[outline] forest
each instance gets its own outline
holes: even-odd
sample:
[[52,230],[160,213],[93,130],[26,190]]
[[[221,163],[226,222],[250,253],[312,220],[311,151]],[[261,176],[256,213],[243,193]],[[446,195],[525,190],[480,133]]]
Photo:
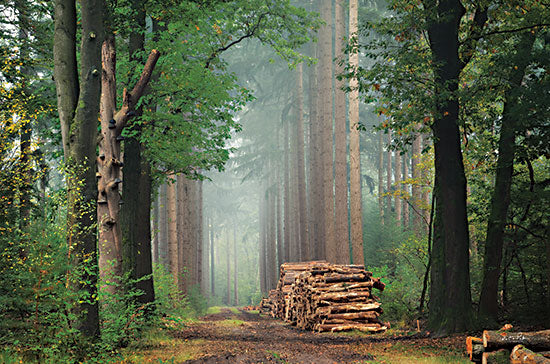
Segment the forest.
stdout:
[[[0,0],[0,363],[470,363],[475,342],[482,347],[484,363],[548,363],[544,361],[521,361],[513,344],[501,342],[499,328],[534,332],[544,345],[513,341],[550,359],[550,303],[550,2],[537,0]],[[299,317],[300,304],[329,292],[359,289],[349,302],[376,305],[376,314],[323,309],[338,325],[349,324],[349,317],[381,318],[376,333],[320,333],[301,330],[330,326],[285,323],[259,311],[267,303],[274,316]],[[507,358],[492,362],[487,353],[494,349]]]

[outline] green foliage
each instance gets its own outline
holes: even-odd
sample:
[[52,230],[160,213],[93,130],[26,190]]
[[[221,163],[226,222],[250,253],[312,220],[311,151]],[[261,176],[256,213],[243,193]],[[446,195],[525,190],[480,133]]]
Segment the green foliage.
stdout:
[[192,317],[193,313],[189,305],[189,301],[178,288],[174,281],[173,277],[163,264],[153,264],[153,271],[155,295],[155,307],[157,315],[169,323],[169,326],[179,326],[184,318]]
[[[113,352],[119,348],[127,346],[130,342],[139,340],[141,336],[142,331],[154,323],[147,315],[154,309],[154,303],[145,304],[141,304],[135,299],[144,293],[135,288],[137,282],[150,278],[146,276],[136,280],[130,278],[130,273],[128,273],[119,279],[115,277],[105,277],[97,283],[101,288],[99,292],[99,302],[101,302],[100,316],[101,328],[101,339],[98,344],[98,351],[105,352]],[[108,291],[108,286],[115,286],[114,294]]]

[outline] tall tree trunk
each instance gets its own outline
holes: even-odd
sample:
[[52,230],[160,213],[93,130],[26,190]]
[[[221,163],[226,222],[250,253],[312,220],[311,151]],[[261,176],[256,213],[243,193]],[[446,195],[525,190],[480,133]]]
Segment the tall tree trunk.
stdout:
[[514,65],[509,82],[512,87],[506,92],[500,131],[497,166],[495,178],[495,184],[492,196],[486,236],[482,287],[480,299],[479,312],[483,317],[496,322],[498,311],[498,284],[503,247],[504,233],[510,199],[510,191],[512,180],[515,152],[515,138],[518,127],[514,110],[519,102],[519,96],[516,91],[520,86],[525,74],[525,70],[532,58],[525,55],[525,51],[532,49],[535,37],[530,31],[522,34],[516,48],[517,50]]
[[234,305],[237,306],[239,305],[238,292],[238,262],[237,247],[236,228],[237,224],[235,223],[234,222],[233,233],[233,280],[234,286],[233,284],[234,296]]
[[[260,290],[262,294],[267,293],[267,285],[266,252],[266,204],[265,191],[262,186],[261,193],[259,197],[259,236],[259,243],[260,247],[259,252],[259,264],[260,286]],[[285,222],[285,236],[287,227]],[[285,237],[285,245],[287,241]]]
[[[359,98],[358,81],[356,77],[351,77],[349,87],[350,87],[349,98],[349,144],[350,184],[350,212],[351,228],[352,264],[364,264],[363,237],[362,206],[361,179],[360,142],[359,127]],[[358,36],[358,0],[350,0],[349,7],[349,37],[351,41]],[[359,62],[359,57],[357,51],[351,51],[349,55],[349,63],[353,70],[357,69]]]
[[152,211],[153,219],[153,223],[152,230],[153,234],[152,245],[152,259],[154,264],[159,264],[159,231],[160,231],[159,227],[160,215],[159,217],[160,211],[160,196],[157,196],[153,203],[153,213]]
[[177,196],[176,189],[176,176],[172,174],[167,177],[171,180],[167,182],[166,202],[167,214],[168,261],[169,267],[169,271],[172,276],[174,284],[179,287],[179,279],[180,275],[179,268],[179,255],[178,232]]
[[[99,195],[98,200],[99,255],[99,267],[100,277],[103,282],[112,282],[104,287],[109,294],[115,294],[120,291],[120,278],[122,274],[122,238],[119,217],[121,196],[120,192],[122,172],[121,140],[117,140],[116,125],[112,122],[116,107],[116,50],[114,34],[109,30],[103,43],[102,50],[102,61],[103,67],[102,78],[100,112],[101,126],[101,138],[99,146],[99,156],[98,163],[99,167],[98,182]],[[115,128],[110,127],[112,124]]]
[[[309,230],[309,242],[312,259],[324,259],[325,255],[324,250],[324,242],[322,238],[324,229],[322,222],[323,218],[322,195],[323,187],[323,183],[321,171],[321,139],[320,130],[319,105],[318,83],[317,75],[320,69],[318,65],[310,66],[309,73],[309,109],[310,113],[309,118],[309,184],[309,199],[308,203],[310,220],[308,224]],[[311,55],[315,58],[315,52]]]
[[458,125],[459,113],[459,100],[456,94],[461,68],[458,33],[461,19],[466,11],[459,0],[442,0],[437,3],[430,0],[424,0],[428,13],[436,15],[435,19],[429,19],[428,28],[429,41],[432,52],[433,68],[435,79],[434,95],[449,95],[443,100],[438,100],[435,106],[434,121],[432,127],[434,139],[435,161],[435,186],[434,190],[436,203],[432,262],[430,300],[428,324],[431,330],[437,334],[444,334],[465,331],[471,327],[472,315],[469,270],[469,247],[468,224],[466,212],[466,181],[462,157],[460,133]]
[[[150,226],[151,214],[151,198],[152,180],[149,162],[143,156],[144,147],[136,138],[130,137],[125,140],[124,151],[124,182],[122,186],[123,198],[125,203],[120,210],[120,223],[122,238],[123,272],[130,272],[133,279],[140,279],[152,273],[151,241],[151,230]],[[145,61],[141,55],[145,50],[145,9],[141,6],[142,0],[133,0],[131,4],[135,31],[130,33],[129,46],[129,57],[131,61],[140,64]],[[136,299],[139,303],[152,303],[155,297],[152,278],[140,280],[135,287],[141,290],[145,293]],[[135,111],[137,118],[142,116],[142,106]],[[139,131],[139,126],[132,125],[131,128]]]
[[229,235],[230,233],[228,228],[225,232],[226,240],[226,286],[227,292],[226,299],[226,303],[229,307],[231,304],[231,271],[230,266],[231,258],[230,260],[231,252],[231,247]]
[[[210,294],[210,243],[211,219],[208,215],[208,213],[204,213],[204,206],[203,209],[203,216],[204,220],[203,235],[203,260],[202,267],[203,271],[202,286],[202,292],[205,297],[208,297]],[[201,195],[203,189],[201,186]]]
[[397,192],[395,199],[395,213],[397,224],[401,226],[402,210],[402,201],[403,203],[401,191],[402,188],[401,181],[402,168],[401,161],[402,158],[397,151],[395,154],[395,158],[394,177],[395,189]]
[[[54,67],[59,116],[61,124],[63,147],[66,165],[72,168],[67,177],[68,229],[69,259],[73,267],[90,264],[83,277],[72,280],[78,282],[75,288],[86,291],[89,299],[83,300],[77,308],[77,327],[85,335],[90,337],[97,336],[99,332],[99,321],[97,301],[93,299],[96,295],[97,289],[96,285],[97,273],[95,266],[97,261],[96,251],[97,245],[95,226],[97,219],[96,198],[97,194],[96,167],[96,153],[97,119],[99,111],[101,64],[101,45],[103,41],[103,19],[104,5],[102,1],[94,0],[83,2],[81,8],[82,40],[80,54],[80,68],[77,63],[76,52],[77,15],[75,2],[71,0],[55,0]],[[79,83],[78,68],[81,73]]]
[[139,197],[140,208],[137,214],[138,225],[136,231],[137,234],[135,242],[135,261],[132,271],[135,272],[135,278],[139,280],[136,284],[136,288],[144,293],[137,298],[138,303],[146,304],[154,302],[155,299],[152,272],[151,223],[151,208],[152,186],[152,180],[150,166],[149,162],[142,158],[141,163],[140,190]]
[[342,264],[349,264],[350,259],[349,248],[349,233],[348,200],[347,165],[346,110],[346,100],[345,93],[343,89],[346,85],[344,80],[338,80],[337,76],[344,73],[344,69],[343,60],[344,56],[343,49],[347,43],[346,37],[345,14],[344,9],[345,1],[341,0],[335,0],[335,62],[334,66],[335,70],[335,95],[334,99],[335,119],[334,123],[335,145],[335,154],[334,158],[335,172],[335,193],[334,197],[335,205],[335,235],[339,239],[334,241],[337,251],[336,262]]
[[307,226],[308,221],[307,214],[306,189],[306,184],[304,152],[305,148],[304,143],[304,127],[303,112],[304,105],[303,96],[304,92],[303,81],[303,65],[301,62],[297,67],[297,122],[296,126],[297,142],[297,178],[299,217],[298,221],[299,225],[300,254],[301,260],[310,260],[309,244],[307,234],[308,229]]
[[178,219],[179,237],[180,249],[179,253],[180,269],[180,289],[183,293],[188,294],[193,286],[197,284],[197,223],[198,218],[196,212],[197,199],[196,186],[196,181],[188,179],[183,175],[178,175]]
[[422,135],[418,132],[416,132],[412,145],[412,159],[411,163],[412,175],[414,182],[412,186],[412,197],[411,202],[413,206],[413,214],[412,218],[413,224],[413,230],[419,235],[423,229],[424,223],[421,212],[422,200],[421,178],[422,172],[420,166],[422,143]]
[[211,296],[215,298],[215,256],[214,241],[215,231],[214,226],[213,219],[214,218],[210,217],[210,251],[210,280]]
[[391,130],[388,130],[388,149],[386,153],[387,157],[386,162],[387,163],[386,168],[386,190],[388,194],[386,198],[387,202],[385,214],[388,220],[392,217],[392,189],[393,191],[392,184],[392,176],[393,172],[392,165],[392,151],[390,147],[392,142],[392,135]]
[[379,213],[382,226],[385,222],[385,218],[384,214],[385,210],[384,205],[384,195],[383,197],[385,191],[383,174],[384,170],[384,163],[383,140],[383,134],[380,130],[378,133],[379,138],[378,143],[378,201]]
[[[422,190],[421,203],[422,208],[420,210],[423,217],[422,219],[423,223],[423,234],[428,235],[430,215],[431,195],[429,187],[429,180],[428,173],[429,173],[427,169],[423,169],[421,172],[422,177],[420,178],[426,183],[426,187]],[[422,138],[422,148],[425,150],[429,148],[431,142],[427,135]]]
[[284,179],[284,200],[283,206],[284,212],[284,260],[288,262],[291,261],[291,225],[291,199],[290,176],[290,161],[289,138],[289,128],[288,121],[285,121],[283,127],[283,141],[284,149],[283,147],[284,155],[283,167]]
[[164,265],[165,269],[169,267],[169,256],[168,219],[167,214],[168,210],[167,195],[168,184],[165,182],[159,187],[159,228],[158,232],[159,236],[158,240],[159,248],[159,262]]
[[274,191],[270,188],[267,194],[267,256],[266,258],[268,283],[267,287],[269,289],[276,289],[277,280],[276,257],[276,247],[275,216],[275,210]]
[[[404,229],[409,229],[410,219],[410,209],[409,205],[410,201],[410,189],[408,181],[401,187],[404,189],[403,193],[405,197],[405,201],[403,204],[403,212],[402,216],[403,224]],[[402,155],[403,173],[403,181],[409,180],[409,163],[408,150]]]
[[202,180],[198,181],[195,181],[196,185],[196,210],[197,238],[197,283],[202,292],[204,292],[204,254],[203,250],[204,244],[204,228],[203,205],[203,181]]
[[333,149],[332,87],[332,0],[322,0],[321,16],[325,23],[320,29],[319,34],[319,47],[320,59],[319,57],[321,75],[319,85],[319,93],[320,97],[319,112],[322,139],[321,148],[323,188],[322,198],[324,235],[321,241],[324,241],[326,258],[330,262],[336,263],[338,260],[338,248],[335,239],[334,202]]
[[282,191],[283,187],[282,184],[281,171],[279,167],[277,170],[277,183],[276,190],[277,188],[276,199],[276,205],[277,233],[277,257],[278,265],[282,264],[285,260],[284,252],[283,239],[283,226],[282,205],[282,201],[283,195]]

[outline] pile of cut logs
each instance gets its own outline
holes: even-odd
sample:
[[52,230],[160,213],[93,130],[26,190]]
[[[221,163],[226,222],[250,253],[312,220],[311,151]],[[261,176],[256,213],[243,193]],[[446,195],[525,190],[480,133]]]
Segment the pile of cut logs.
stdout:
[[384,290],[384,284],[378,279],[372,277],[372,273],[365,270],[363,266],[355,265],[343,265],[331,264],[325,261],[310,261],[312,262],[288,263],[282,264],[280,268],[280,278],[276,290],[272,290],[267,299],[262,300],[260,308],[263,312],[282,319],[293,324],[302,329],[313,330],[321,332],[328,331],[333,331],[357,330],[369,332],[379,332],[387,329],[378,318],[382,311],[376,297],[371,292],[373,287],[380,290]]
[[514,332],[508,331],[512,325],[508,325],[498,331],[483,331],[482,338],[472,337],[467,337],[466,342],[467,350],[470,360],[476,363],[491,364],[511,363],[512,364],[550,364],[550,330],[537,331],[533,332]]

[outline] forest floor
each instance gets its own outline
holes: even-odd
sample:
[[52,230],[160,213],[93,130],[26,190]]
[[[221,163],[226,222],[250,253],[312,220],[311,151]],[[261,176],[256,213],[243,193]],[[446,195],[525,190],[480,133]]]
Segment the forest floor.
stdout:
[[282,321],[261,315],[254,311],[249,312],[234,308],[216,308],[208,315],[186,325],[180,330],[170,330],[167,334],[153,336],[138,348],[128,348],[123,363],[135,363],[208,364],[225,363],[246,364],[250,363],[327,364],[337,363],[372,364],[385,363],[389,364],[410,363],[428,364],[443,363],[449,364],[470,363],[465,356],[464,351],[465,336],[459,336],[437,339],[402,333],[390,332],[384,334],[370,335],[357,332],[345,333],[316,333],[300,330]]

